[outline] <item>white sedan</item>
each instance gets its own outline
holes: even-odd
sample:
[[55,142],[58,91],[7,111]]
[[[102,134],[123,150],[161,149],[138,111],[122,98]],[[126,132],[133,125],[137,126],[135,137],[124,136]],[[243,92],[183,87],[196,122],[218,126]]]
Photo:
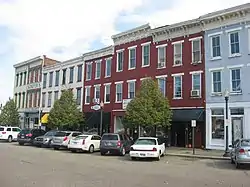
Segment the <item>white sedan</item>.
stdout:
[[68,145],[68,149],[72,151],[72,152],[83,151],[87,151],[91,153],[94,153],[92,152],[100,150],[100,143],[101,137],[98,135],[88,135],[84,134],[76,137],[71,140],[70,141]]
[[158,138],[152,137],[141,137],[131,146],[130,151],[130,156],[132,160],[135,160],[137,158],[155,158],[158,160],[160,160],[161,156],[164,156],[165,152],[165,143],[161,142]]

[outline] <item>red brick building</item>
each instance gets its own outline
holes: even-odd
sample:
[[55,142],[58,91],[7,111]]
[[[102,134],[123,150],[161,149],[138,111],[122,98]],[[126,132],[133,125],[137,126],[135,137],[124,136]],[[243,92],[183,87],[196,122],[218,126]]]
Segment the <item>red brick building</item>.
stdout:
[[[97,74],[93,65],[91,81],[86,81],[86,76],[89,76],[88,65],[94,61],[98,60],[97,58],[86,62],[85,69],[85,87],[95,88],[90,91],[90,98],[95,98],[99,93],[94,91],[100,85],[100,95],[99,100],[104,102],[103,110],[111,120],[105,120],[110,126],[109,131],[116,132],[123,128],[122,122],[122,118],[125,112],[126,103],[135,96],[136,91],[139,89],[141,80],[148,77],[154,78],[158,80],[159,86],[165,96],[169,99],[170,105],[173,110],[173,116],[171,132],[171,141],[173,145],[180,146],[184,146],[189,144],[190,126],[192,120],[197,120],[197,128],[196,132],[197,146],[201,146],[204,143],[201,138],[205,128],[204,115],[204,108],[205,104],[204,99],[205,92],[204,71],[205,66],[204,62],[203,33],[201,30],[200,23],[194,20],[167,26],[151,29],[149,25],[144,25],[122,33],[112,36],[114,42],[113,57],[112,54],[99,56],[98,58],[102,58],[101,72],[100,79],[95,79],[93,74]],[[111,77],[105,78],[105,58],[112,56],[111,71]],[[92,107],[85,102],[84,107],[84,112],[90,112]],[[107,90],[109,91],[109,102],[106,102]],[[85,101],[87,91],[85,90]]]

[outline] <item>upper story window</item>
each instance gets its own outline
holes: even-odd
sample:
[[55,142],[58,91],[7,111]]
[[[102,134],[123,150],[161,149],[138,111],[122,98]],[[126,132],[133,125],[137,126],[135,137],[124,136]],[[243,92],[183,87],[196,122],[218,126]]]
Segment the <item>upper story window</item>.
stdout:
[[113,59],[110,58],[106,59],[106,63],[105,72],[105,77],[110,77],[111,75],[111,64],[112,60]]
[[132,47],[130,47],[129,50],[129,65],[128,69],[135,69],[136,67],[136,47],[134,46]]
[[239,36],[239,32],[231,32],[233,33],[229,33],[230,45],[230,56],[232,56],[236,55],[240,53],[240,45]]
[[201,38],[193,38],[195,39],[191,39],[192,43],[192,63],[200,63],[201,61]]
[[42,107],[45,107],[46,99],[46,93],[44,93],[46,92],[42,93]]
[[123,71],[124,59],[124,50],[121,50],[117,51],[117,58],[116,71],[119,72]]
[[192,73],[192,84],[191,97],[200,97],[201,95],[201,73],[195,72],[196,73]]
[[174,94],[174,99],[181,99],[182,97],[182,76],[181,74],[179,75],[173,75],[174,81],[174,92],[173,96]]
[[95,75],[95,79],[100,79],[101,73],[101,60],[97,61],[96,62]]
[[70,72],[69,83],[73,83],[74,79],[74,67],[70,67]]
[[128,84],[128,99],[133,99],[135,96],[135,88],[136,90],[135,83],[136,83],[134,79],[133,81],[129,81]]
[[77,94],[76,99],[77,105],[81,105],[81,88],[77,88]]
[[23,77],[23,73],[20,73],[20,82],[19,86],[22,86]]
[[78,71],[77,78],[77,82],[81,82],[82,80],[82,65],[78,65]]
[[43,88],[46,88],[47,82],[47,73],[44,73],[43,76]]
[[23,85],[26,85],[27,73],[28,72],[24,72],[24,78]]
[[19,74],[16,74],[16,88],[19,84]]
[[243,91],[241,89],[241,70],[240,68],[238,69],[231,69],[231,92],[241,93],[239,92]]
[[52,92],[48,92],[48,107],[51,107],[52,101]]
[[158,84],[159,88],[163,95],[164,96],[166,96],[166,78],[158,78],[157,81],[158,79]]
[[37,70],[34,70],[35,78],[35,82],[38,82],[39,78],[39,74],[40,70],[39,69],[35,69]]
[[248,28],[248,54],[250,54],[250,28]]
[[94,93],[94,98],[98,100],[98,98],[100,102],[100,85],[95,85],[94,88],[95,88]]
[[92,63],[87,63],[86,68],[86,80],[91,80],[92,74]]
[[22,94],[22,108],[25,108],[25,96],[26,96],[25,92],[23,93]]
[[106,84],[105,87],[104,99],[104,103],[110,103],[110,98],[111,84]]
[[59,97],[59,91],[55,91],[54,94],[54,101],[57,101]]
[[212,73],[212,93],[221,93],[222,91],[222,78],[221,71],[215,71],[213,72]]
[[58,71],[60,70],[56,71],[55,82],[55,86],[58,86],[59,84],[59,79],[60,71]]
[[49,87],[52,87],[53,81],[53,72],[50,72],[49,75]]
[[220,44],[221,46],[220,42],[221,43],[220,39],[221,41],[220,37],[221,39],[220,35],[216,35],[216,36],[211,37],[211,41],[212,53],[212,58],[221,57],[221,47]]
[[116,84],[116,102],[118,102],[118,103],[122,102],[122,98],[123,100],[122,96],[123,92],[122,93],[123,87],[123,83],[121,82],[117,83]]
[[142,44],[142,67],[146,67],[150,65],[150,43],[146,43],[148,44]]
[[90,102],[90,94],[91,88],[92,87],[88,86],[86,87],[85,88],[85,104],[90,104],[91,100]]
[[63,73],[62,78],[62,85],[65,85],[66,83],[66,69],[63,69],[62,72]]
[[175,66],[179,66],[182,65],[182,54],[183,42],[185,41],[179,41],[181,42],[177,42],[173,44],[174,46],[174,61],[173,65]]
[[165,68],[166,66],[166,48],[167,44],[164,45],[158,46],[157,45],[158,51],[158,63],[157,68]]

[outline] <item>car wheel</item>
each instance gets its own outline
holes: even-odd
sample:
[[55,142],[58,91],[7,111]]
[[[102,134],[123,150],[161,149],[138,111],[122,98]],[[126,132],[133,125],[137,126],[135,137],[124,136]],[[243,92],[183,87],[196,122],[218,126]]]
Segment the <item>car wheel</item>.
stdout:
[[107,152],[100,151],[100,152],[103,157],[106,153]]
[[89,149],[89,153],[93,153],[94,151],[94,146],[92,145],[90,145]]
[[136,160],[136,157],[131,157],[131,160],[134,161]]
[[232,157],[231,159],[231,164],[235,164],[235,163]]
[[24,143],[19,142],[19,145],[24,145]]
[[76,150],[71,150],[72,153],[76,153]]
[[11,143],[12,141],[12,136],[9,136],[8,138],[8,142]]
[[160,161],[161,157],[161,153],[159,153],[158,157],[155,159],[158,161]]
[[123,147],[120,153],[121,156],[125,156],[126,155],[126,151],[124,147]]
[[58,147],[54,147],[54,150],[59,150],[59,148]]

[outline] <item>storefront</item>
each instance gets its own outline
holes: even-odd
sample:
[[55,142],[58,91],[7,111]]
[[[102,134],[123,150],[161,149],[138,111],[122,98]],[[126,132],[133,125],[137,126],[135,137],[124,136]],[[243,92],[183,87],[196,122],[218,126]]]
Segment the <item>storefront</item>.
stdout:
[[250,138],[250,125],[249,127],[250,119],[250,102],[240,102],[230,103],[229,101],[228,112],[228,120],[226,120],[226,114],[225,103],[221,103],[207,104],[206,107],[206,149],[212,149],[225,150],[226,135],[225,125],[228,124],[228,136],[229,146],[234,141],[240,138]]

